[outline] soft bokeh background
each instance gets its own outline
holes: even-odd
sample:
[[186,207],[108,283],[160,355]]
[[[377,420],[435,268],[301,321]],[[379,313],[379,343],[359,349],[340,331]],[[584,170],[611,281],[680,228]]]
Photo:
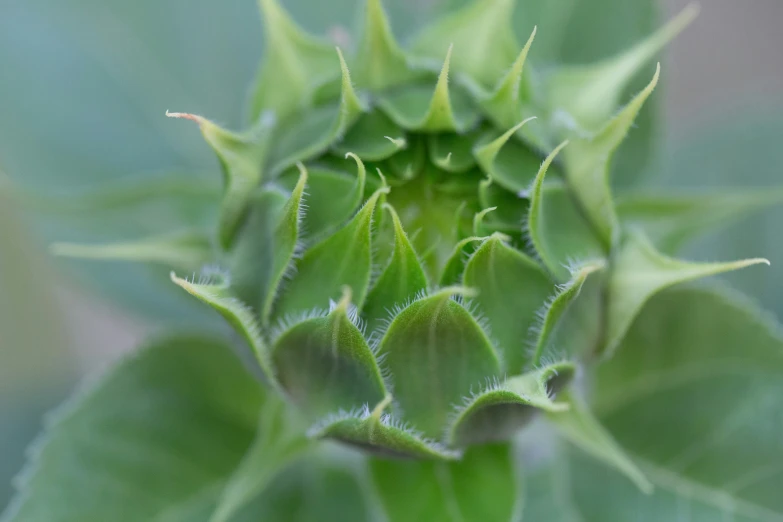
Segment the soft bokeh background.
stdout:
[[[125,264],[55,262],[47,257],[45,245],[54,240],[103,241],[139,237],[160,231],[160,222],[169,227],[210,220],[212,208],[204,194],[218,185],[217,166],[195,128],[164,118],[165,109],[202,113],[229,126],[240,126],[245,93],[263,48],[254,0],[0,0],[0,508],[10,492],[9,477],[22,466],[24,447],[40,428],[41,413],[61,401],[81,375],[108,363],[164,325],[188,328],[218,325],[213,316],[169,288],[165,271]],[[783,3],[779,0],[704,0],[700,19],[671,45],[663,58],[664,85],[657,94],[665,119],[662,149],[638,183],[651,186],[708,189],[721,186],[781,186],[783,180]],[[536,52],[539,63],[553,60],[586,61],[615,52],[653,28],[656,9],[670,17],[686,5],[686,0],[667,0],[661,4],[639,0],[519,0],[518,33],[526,35],[534,23],[539,24]],[[698,259],[769,256],[774,268],[735,274],[730,281],[760,300],[778,317],[783,316],[783,209],[758,213],[703,240],[688,253]],[[283,2],[308,29],[327,35],[342,21],[356,22],[356,0],[292,0]],[[458,0],[387,0],[395,31],[407,36],[437,11],[465,2]],[[167,199],[166,185],[158,189],[159,200],[139,207],[133,187],[167,178],[192,189],[188,200]],[[112,192],[111,204],[98,205],[83,195],[96,188]]]

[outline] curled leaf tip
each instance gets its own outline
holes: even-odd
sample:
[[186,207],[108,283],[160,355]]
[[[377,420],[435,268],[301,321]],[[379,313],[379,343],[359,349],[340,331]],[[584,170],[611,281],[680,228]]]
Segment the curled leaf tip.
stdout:
[[387,180],[385,176],[379,167],[376,167],[377,174],[378,174],[381,180],[382,187],[389,188]]
[[742,263],[746,266],[750,266],[759,264],[763,264],[771,267],[771,263],[768,259],[764,258],[752,258],[754,259],[749,259],[743,262]]
[[177,112],[171,112],[166,109],[165,115],[170,118],[187,119],[195,122],[201,125],[205,120],[203,117],[189,113]]
[[388,136],[384,136],[384,138],[388,140],[394,144],[399,150],[404,150],[407,146],[407,140],[403,137],[395,138]]

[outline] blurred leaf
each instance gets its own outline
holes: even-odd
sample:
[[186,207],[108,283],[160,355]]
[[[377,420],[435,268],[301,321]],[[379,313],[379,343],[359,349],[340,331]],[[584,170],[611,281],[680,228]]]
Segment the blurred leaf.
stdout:
[[[744,190],[778,193],[783,185],[781,170],[783,163],[783,149],[779,146],[783,137],[783,107],[778,100],[771,100],[766,106],[763,99],[758,105],[726,111],[722,108],[700,125],[681,135],[672,136],[665,159],[649,183],[662,186],[716,191],[741,185]],[[773,262],[769,269],[760,271],[746,271],[726,276],[732,284],[758,299],[783,318],[783,263],[783,243],[780,231],[783,220],[783,206],[778,206],[715,232],[693,244],[682,254],[699,258],[726,259],[740,252],[767,257]]]
[[301,462],[294,464],[275,477],[262,494],[257,496],[235,516],[231,518],[231,522],[311,522],[316,521],[333,522],[367,522],[375,519],[370,516],[366,478],[345,465],[345,458],[339,463],[335,458],[316,454]]
[[259,496],[291,461],[310,448],[310,442],[305,436],[301,422],[296,411],[288,407],[286,402],[271,397],[265,400],[261,410],[258,430],[254,441],[227,483],[211,517],[209,522],[237,522],[237,514],[241,512]]
[[671,254],[702,235],[739,219],[770,206],[783,204],[783,188],[768,190],[725,190],[721,193],[689,194],[672,193],[668,195],[641,193],[620,198],[616,205],[620,219],[626,225],[640,227],[662,252]]
[[431,522],[461,522],[465,521],[510,522],[517,519],[519,482],[508,445],[487,445],[472,448],[461,460],[453,463],[422,461],[386,460],[374,459],[370,465],[375,487],[390,522],[426,521]]
[[729,519],[753,521],[783,520],[783,499],[779,494],[783,485],[783,447],[780,443],[783,415],[780,398],[783,394],[783,328],[737,294],[705,289],[684,288],[670,290],[649,301],[614,358],[598,369],[593,407],[603,423],[655,486],[654,495],[641,495],[630,482],[602,466],[576,456],[571,484],[575,501],[586,520],[714,520]]
[[559,433],[588,454],[625,475],[643,492],[648,494],[652,492],[652,485],[645,476],[595,417],[590,409],[582,400],[566,390],[561,395],[559,399],[569,405],[567,409],[557,412],[548,412],[547,418],[557,429]]
[[264,400],[260,385],[244,368],[228,347],[218,341],[189,337],[171,337],[149,345],[140,352],[124,360],[98,382],[74,396],[60,410],[35,448],[31,463],[19,485],[21,492],[3,519],[15,522],[44,520],[54,522],[97,520],[129,521],[150,520],[165,516],[167,520],[206,520],[225,482],[252,442],[256,430],[257,414]]
[[77,373],[72,356],[69,333],[66,328],[57,297],[57,282],[42,254],[31,242],[28,231],[0,171],[0,449],[0,505],[5,505],[11,493],[10,479],[23,465],[25,447],[40,428],[40,416],[47,410],[52,408],[71,384]]

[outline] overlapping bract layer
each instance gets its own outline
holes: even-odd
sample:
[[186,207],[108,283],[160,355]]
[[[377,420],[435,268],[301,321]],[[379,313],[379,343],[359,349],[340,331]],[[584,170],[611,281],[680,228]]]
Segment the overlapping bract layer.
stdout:
[[[592,67],[562,68],[543,74],[524,64],[534,36],[519,47],[508,24],[512,0],[479,1],[426,28],[407,52],[397,45],[379,0],[368,0],[363,35],[353,58],[303,33],[273,0],[259,1],[267,28],[267,57],[251,101],[251,131],[232,134],[197,116],[170,114],[196,120],[221,161],[226,181],[213,259],[228,270],[203,283],[173,280],[224,315],[253,347],[268,381],[314,419],[313,435],[341,440],[381,454],[419,458],[455,458],[465,446],[508,438],[537,412],[565,416],[570,402],[557,401],[557,392],[567,386],[582,361],[611,353],[648,297],[669,285],[760,261],[702,265],[675,261],[656,252],[640,231],[625,228],[614,205],[608,181],[609,162],[659,78],[618,111],[616,102],[631,77],[693,14],[691,9],[634,50]],[[582,410],[569,426],[589,424]],[[606,434],[593,428],[588,446]]]

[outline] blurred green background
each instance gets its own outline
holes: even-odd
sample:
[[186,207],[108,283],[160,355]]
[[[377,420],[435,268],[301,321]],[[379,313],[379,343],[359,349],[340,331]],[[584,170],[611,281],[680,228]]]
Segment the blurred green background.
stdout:
[[[160,327],[221,327],[212,315],[169,285],[167,269],[121,263],[64,262],[48,259],[45,246],[54,241],[96,242],[137,238],[210,222],[214,209],[209,195],[220,187],[217,164],[195,128],[164,118],[166,109],[200,113],[234,129],[241,125],[246,88],[255,74],[264,45],[254,0],[0,0],[0,397],[0,507],[10,494],[10,478],[22,465],[24,448],[41,426],[41,414],[62,400],[80,376],[111,361]],[[783,3],[778,0],[708,0],[698,21],[671,45],[663,58],[664,81],[652,109],[640,119],[637,135],[660,137],[628,146],[622,164],[644,165],[644,169],[625,169],[616,182],[618,190],[632,191],[639,186],[709,191],[718,187],[780,186],[783,179],[783,37]],[[591,61],[621,50],[685,6],[685,0],[519,0],[515,21],[520,39],[539,26],[534,52],[536,64]],[[783,208],[756,214],[701,241],[686,254],[699,260],[762,256],[772,259],[773,269],[742,272],[729,279],[782,318],[783,314]],[[308,29],[325,36],[353,30],[358,18],[357,0],[283,0],[298,21]],[[403,40],[436,13],[461,4],[466,0],[387,0],[387,6],[395,31]],[[157,196],[141,204],[145,189]],[[91,194],[109,195],[100,205]],[[171,187],[187,187],[174,197]]]

